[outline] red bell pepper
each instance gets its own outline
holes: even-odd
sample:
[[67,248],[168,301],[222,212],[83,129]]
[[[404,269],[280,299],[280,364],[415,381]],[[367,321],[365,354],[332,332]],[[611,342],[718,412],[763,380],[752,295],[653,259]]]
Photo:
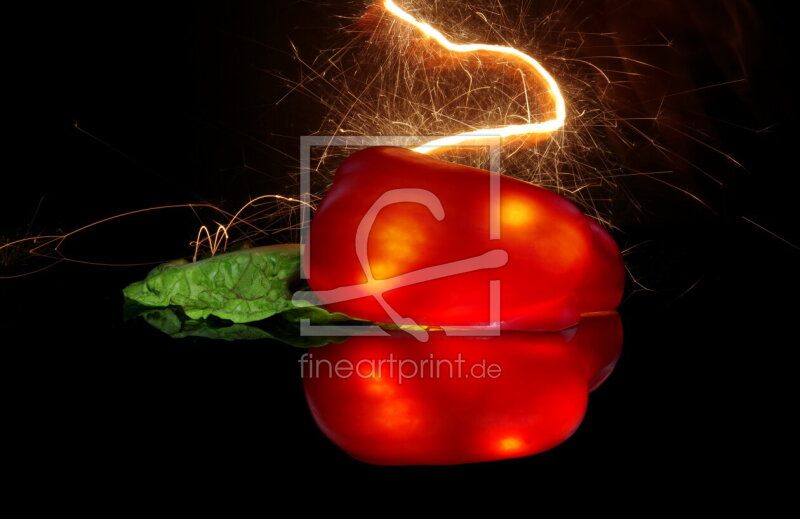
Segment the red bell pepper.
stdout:
[[[334,183],[312,219],[309,244],[308,283],[330,309],[356,317],[387,323],[399,315],[421,325],[492,326],[523,330],[561,330],[576,324],[581,313],[614,309],[620,301],[624,283],[624,270],[621,255],[613,239],[565,198],[539,187],[505,176],[499,178],[499,196],[491,203],[490,172],[444,161],[401,148],[373,147],[352,154],[338,169]],[[500,280],[499,316],[493,314],[489,296],[491,280]],[[492,210],[499,216],[499,238],[492,234]],[[352,287],[348,298],[336,297],[336,289]],[[407,284],[408,278],[421,273],[425,281]],[[371,213],[375,222],[363,224]],[[387,200],[387,193],[402,194]]]
[[577,328],[562,332],[536,333],[503,332],[499,337],[450,337],[435,331],[426,345],[405,334],[394,337],[353,337],[342,344],[333,344],[304,355],[302,362],[304,388],[311,413],[324,434],[347,453],[364,462],[383,465],[433,464],[458,464],[528,456],[556,446],[566,440],[582,422],[589,392],[611,372],[620,352],[622,337],[621,323],[615,311],[585,317]]

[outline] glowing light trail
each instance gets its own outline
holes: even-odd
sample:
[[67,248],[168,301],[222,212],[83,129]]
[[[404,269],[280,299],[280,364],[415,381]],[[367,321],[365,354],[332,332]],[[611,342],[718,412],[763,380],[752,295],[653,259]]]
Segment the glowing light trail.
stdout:
[[479,142],[480,140],[529,134],[549,135],[563,126],[566,118],[566,104],[564,98],[556,81],[545,68],[536,60],[518,49],[512,47],[486,44],[457,44],[450,41],[439,31],[427,23],[419,21],[410,14],[402,9],[392,0],[385,0],[384,5],[387,11],[399,19],[415,27],[424,35],[433,39],[446,49],[454,52],[467,53],[482,51],[496,53],[517,58],[531,67],[544,81],[548,87],[548,92],[555,106],[555,118],[540,122],[481,129],[436,139],[413,149],[417,152],[427,154],[444,147],[457,145],[466,142]]

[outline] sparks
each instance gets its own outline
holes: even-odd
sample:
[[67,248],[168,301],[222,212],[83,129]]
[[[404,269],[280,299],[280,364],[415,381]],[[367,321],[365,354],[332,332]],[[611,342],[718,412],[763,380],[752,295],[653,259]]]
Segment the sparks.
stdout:
[[486,44],[459,44],[451,42],[438,30],[427,23],[419,21],[410,14],[402,9],[392,0],[385,0],[384,5],[387,11],[399,19],[415,27],[424,35],[433,39],[440,45],[450,51],[462,53],[472,53],[482,51],[511,56],[522,61],[532,68],[544,81],[548,88],[548,93],[554,104],[555,117],[545,121],[533,123],[487,128],[445,137],[434,140],[412,149],[417,152],[425,154],[431,153],[442,148],[470,142],[477,142],[512,136],[531,134],[537,134],[547,136],[563,126],[566,118],[566,104],[557,82],[552,76],[538,61],[521,51],[512,47]]

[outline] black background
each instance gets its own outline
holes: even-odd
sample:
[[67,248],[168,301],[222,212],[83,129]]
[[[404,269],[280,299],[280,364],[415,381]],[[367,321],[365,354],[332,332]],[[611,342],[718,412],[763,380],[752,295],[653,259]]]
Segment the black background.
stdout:
[[[655,292],[633,291],[621,307],[626,333],[624,352],[614,375],[592,395],[584,424],[570,440],[549,452],[525,459],[470,466],[434,468],[381,468],[353,461],[319,433],[306,408],[296,361],[301,351],[279,344],[169,340],[139,322],[121,322],[121,287],[145,275],[147,268],[110,268],[64,264],[32,277],[0,282],[3,370],[7,376],[5,430],[15,438],[10,449],[23,457],[19,477],[78,483],[114,495],[129,477],[158,487],[197,477],[208,482],[236,480],[248,488],[262,488],[269,473],[296,482],[326,482],[360,474],[377,478],[519,475],[530,481],[590,482],[610,477],[643,483],[701,484],[712,477],[743,481],[765,472],[767,465],[788,455],[794,365],[788,360],[795,346],[799,251],[742,219],[752,218],[797,244],[795,145],[789,133],[795,114],[783,68],[790,53],[787,20],[777,11],[762,5],[754,14],[747,83],[736,91],[712,91],[699,102],[743,127],[769,130],[758,133],[721,122],[713,139],[746,166],[713,195],[715,211],[687,219],[683,203],[622,226],[621,243],[649,243],[629,266],[655,284]],[[290,55],[289,37],[309,55],[326,44],[327,15],[352,12],[352,6],[309,3],[223,2],[190,5],[106,4],[12,11],[8,18],[17,31],[4,35],[4,124],[0,232],[9,237],[74,228],[101,217],[157,204],[208,201],[235,207],[252,196],[284,188],[298,145],[297,136],[314,131],[325,110],[300,96],[275,104],[288,90],[280,75],[295,77],[299,68]],[[75,241],[69,250],[96,261],[147,261],[183,256],[196,224],[174,217],[166,230],[142,232],[140,225]],[[694,48],[696,84],[707,84],[701,48]],[[697,3],[699,11],[713,13],[715,6]]]

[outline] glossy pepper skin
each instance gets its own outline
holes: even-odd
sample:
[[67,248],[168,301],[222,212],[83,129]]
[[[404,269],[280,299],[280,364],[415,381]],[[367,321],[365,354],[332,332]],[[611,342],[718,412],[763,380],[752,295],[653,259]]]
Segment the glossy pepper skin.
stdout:
[[471,463],[527,456],[552,448],[568,439],[581,423],[587,406],[588,393],[599,385],[612,370],[621,351],[622,327],[616,311],[587,316],[578,327],[562,332],[537,333],[504,332],[498,337],[456,337],[434,332],[426,344],[404,334],[394,337],[351,337],[347,342],[312,351],[303,373],[304,389],[311,413],[324,434],[352,457],[368,463],[382,465],[438,465]]
[[[410,200],[382,207],[368,233],[367,247],[370,269],[375,279],[388,279],[422,269],[479,256],[490,251],[505,251],[508,260],[501,266],[454,274],[382,292],[385,299],[398,313],[422,325],[491,326],[532,331],[562,330],[578,323],[581,313],[615,309],[623,291],[624,273],[621,255],[612,238],[566,199],[548,190],[508,177],[499,177],[499,205],[490,206],[490,172],[443,161],[402,148],[373,147],[355,153],[342,163],[329,190],[311,221],[308,269],[310,287],[318,293],[344,286],[364,284],[361,298],[331,303],[328,308],[372,321],[389,322],[391,318],[374,297],[357,254],[356,232],[365,215],[383,194],[392,190],[423,190],[436,196],[444,215],[439,221],[429,206]],[[500,280],[500,320],[491,319],[489,297],[491,280]],[[498,207],[500,238],[491,240],[490,207]]]

